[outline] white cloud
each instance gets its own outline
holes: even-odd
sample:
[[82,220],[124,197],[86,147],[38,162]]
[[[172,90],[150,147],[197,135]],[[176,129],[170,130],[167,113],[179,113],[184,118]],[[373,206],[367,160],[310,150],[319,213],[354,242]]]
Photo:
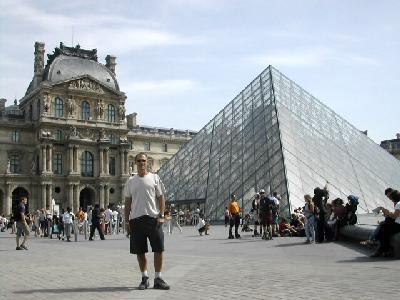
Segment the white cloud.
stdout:
[[292,66],[311,66],[320,65],[325,59],[331,55],[330,50],[323,48],[317,48],[304,51],[298,50],[293,49],[292,51],[278,51],[271,53],[263,55],[259,55],[247,58],[250,61],[264,66],[267,65],[272,65],[283,66],[287,65]]
[[[105,13],[99,13],[95,10],[91,13],[74,13],[69,16],[67,12],[62,15],[37,8],[29,5],[29,2],[19,5],[12,2],[4,2],[0,13],[0,17],[4,19],[10,19],[10,22],[18,19],[20,23],[32,30],[32,36],[34,31],[36,36],[44,31],[51,34],[58,31],[63,33],[70,32],[74,27],[74,42],[79,43],[86,48],[97,48],[103,45],[111,52],[120,53],[127,52],[137,49],[142,49],[148,47],[157,47],[176,45],[187,45],[203,43],[206,39],[196,36],[183,36],[163,28],[161,24],[152,20],[138,19],[125,17],[119,14]],[[4,35],[10,39],[14,34],[12,30]]]
[[137,94],[149,94],[153,95],[158,94],[175,94],[189,91],[196,87],[197,84],[193,81],[189,79],[177,79],[173,80],[168,80],[146,81],[139,81],[126,84],[120,84],[123,88],[124,91],[128,94],[132,93]]
[[96,31],[76,33],[76,40],[81,41],[90,47],[99,47],[99,45],[105,45],[109,52],[125,53],[132,50],[141,49],[148,47],[182,45],[189,45],[203,42],[203,39],[199,38],[184,37],[167,31],[143,28],[128,28],[114,29],[101,28],[94,30]]
[[325,47],[316,47],[318,48],[306,49],[294,49],[290,51],[284,50],[280,51],[276,50],[273,52],[262,55],[257,55],[246,58],[249,61],[263,66],[267,65],[284,66],[319,66],[333,61],[342,63],[348,65],[354,65],[375,66],[380,65],[380,62],[372,58],[347,52],[343,50]]

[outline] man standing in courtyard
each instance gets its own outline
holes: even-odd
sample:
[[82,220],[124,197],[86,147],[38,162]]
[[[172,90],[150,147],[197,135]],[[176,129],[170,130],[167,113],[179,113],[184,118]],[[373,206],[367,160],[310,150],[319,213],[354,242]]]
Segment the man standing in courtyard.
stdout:
[[[28,238],[29,234],[29,226],[26,220],[26,209],[25,205],[27,204],[27,197],[25,196],[21,196],[20,201],[14,212],[14,219],[15,217],[17,231],[16,236],[16,250],[29,250],[26,246],[26,242]],[[23,233],[23,240],[21,244],[20,243],[20,239],[22,235]]]
[[164,221],[165,200],[164,196],[165,190],[164,186],[158,175],[148,172],[147,167],[147,155],[144,153],[139,153],[135,158],[138,174],[128,179],[124,187],[125,207],[124,212],[125,216],[125,220],[129,220],[129,224],[126,224],[130,237],[130,253],[136,254],[139,265],[142,275],[142,280],[138,288],[142,290],[149,288],[149,278],[147,268],[147,263],[146,254],[148,251],[147,239],[149,239],[154,256],[155,279],[153,288],[166,290],[170,289],[169,285],[162,279],[161,274],[163,262],[164,242],[164,234],[162,228]]
[[[231,197],[231,201],[228,206],[228,207],[230,214],[230,220],[229,235],[228,239],[240,238],[240,234],[238,232],[238,228],[240,224],[240,208],[238,203],[236,199],[236,195],[232,193]],[[235,236],[233,236],[232,231],[233,226],[235,226]]]

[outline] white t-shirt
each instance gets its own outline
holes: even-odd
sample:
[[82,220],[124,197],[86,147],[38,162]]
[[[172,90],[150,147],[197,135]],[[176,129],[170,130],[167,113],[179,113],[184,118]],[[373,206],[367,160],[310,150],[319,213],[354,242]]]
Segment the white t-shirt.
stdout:
[[157,198],[165,193],[165,189],[163,184],[161,180],[157,174],[149,173],[142,177],[138,175],[129,178],[125,185],[124,190],[124,194],[125,198],[130,197],[132,201],[131,206],[130,219],[138,218],[139,217],[145,215],[156,218],[159,213],[159,202]]
[[[396,202],[398,203],[395,205],[395,210],[400,210],[400,202]],[[400,217],[397,217],[395,220],[396,223],[400,224]]]
[[63,222],[66,224],[73,224],[73,217],[72,213],[68,212],[65,212],[63,215]]
[[205,226],[205,223],[204,219],[202,219],[200,218],[198,223],[195,228],[198,230]]
[[112,217],[113,221],[117,221],[118,219],[118,213],[119,215],[118,210],[117,212],[116,210],[112,212]]
[[105,222],[109,222],[111,219],[112,215],[112,211],[108,208],[107,208],[104,213],[105,215]]

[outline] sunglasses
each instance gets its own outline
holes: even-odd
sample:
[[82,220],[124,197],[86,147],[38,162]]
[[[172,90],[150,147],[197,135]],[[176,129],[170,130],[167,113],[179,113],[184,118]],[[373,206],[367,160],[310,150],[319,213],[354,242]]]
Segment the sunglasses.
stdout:
[[143,162],[144,163],[148,161],[146,160],[137,160],[138,163]]

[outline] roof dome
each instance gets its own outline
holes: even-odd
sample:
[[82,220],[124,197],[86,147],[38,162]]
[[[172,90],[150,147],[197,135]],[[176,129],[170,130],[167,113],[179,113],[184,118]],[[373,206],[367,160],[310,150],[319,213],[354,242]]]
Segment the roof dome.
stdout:
[[83,76],[88,75],[92,77],[97,80],[104,85],[114,90],[119,91],[119,86],[114,74],[105,66],[101,64],[96,61],[79,57],[70,56],[66,55],[59,55],[51,62],[50,66],[47,66],[45,72],[43,80],[47,80],[54,83],[65,81],[74,78],[82,77]]

